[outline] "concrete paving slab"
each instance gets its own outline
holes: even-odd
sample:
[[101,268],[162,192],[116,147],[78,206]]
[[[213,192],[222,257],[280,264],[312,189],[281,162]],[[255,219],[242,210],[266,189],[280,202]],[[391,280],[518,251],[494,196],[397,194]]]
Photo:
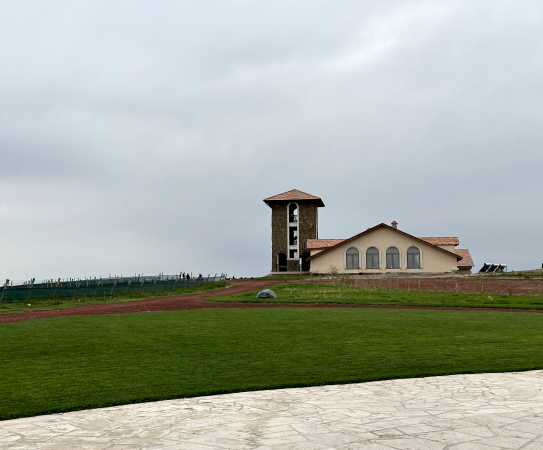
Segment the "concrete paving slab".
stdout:
[[376,450],[405,449],[452,450],[543,449],[543,370],[513,373],[460,375],[384,381],[366,383],[252,392],[145,403],[12,420],[0,422],[0,448],[12,450],[95,449],[181,449],[210,450],[220,449],[301,450]]

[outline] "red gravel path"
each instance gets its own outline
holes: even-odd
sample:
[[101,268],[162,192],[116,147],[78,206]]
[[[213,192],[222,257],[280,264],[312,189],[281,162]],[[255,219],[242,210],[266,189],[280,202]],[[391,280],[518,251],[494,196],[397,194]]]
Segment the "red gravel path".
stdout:
[[260,289],[282,282],[284,280],[239,280],[236,285],[214,291],[180,296],[160,297],[116,303],[97,304],[50,310],[38,310],[16,313],[0,314],[0,323],[6,323],[45,318],[70,316],[120,314],[134,313],[200,309],[213,308],[253,308],[257,307],[272,308],[302,308],[306,307],[319,308],[363,308],[386,309],[409,309],[475,311],[525,312],[538,313],[543,313],[543,310],[510,309],[504,308],[476,308],[454,307],[410,306],[376,305],[328,304],[324,303],[306,304],[272,303],[215,302],[206,302],[206,298],[227,294],[235,294]]

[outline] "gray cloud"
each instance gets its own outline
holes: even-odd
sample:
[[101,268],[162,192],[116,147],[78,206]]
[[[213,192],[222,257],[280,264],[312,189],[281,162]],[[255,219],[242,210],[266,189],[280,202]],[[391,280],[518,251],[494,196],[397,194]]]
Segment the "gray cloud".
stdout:
[[296,187],[322,197],[327,206],[321,211],[320,237],[347,237],[378,223],[398,220],[402,229],[416,235],[459,235],[462,246],[469,247],[477,264],[495,259],[517,269],[536,267],[543,261],[543,247],[537,238],[543,215],[538,207],[542,187],[542,46],[543,7],[537,2],[275,2],[52,2],[22,1],[0,3],[0,111],[0,154],[4,163],[0,183],[0,225],[3,253],[0,274],[12,278],[71,276],[187,270],[259,276],[269,270],[269,211],[261,199]]

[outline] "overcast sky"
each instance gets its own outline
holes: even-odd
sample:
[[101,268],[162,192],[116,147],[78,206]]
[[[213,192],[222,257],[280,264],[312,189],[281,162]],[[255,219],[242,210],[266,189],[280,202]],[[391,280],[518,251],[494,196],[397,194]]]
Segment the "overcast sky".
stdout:
[[347,238],[381,222],[399,221],[399,229],[417,236],[460,236],[460,248],[469,248],[478,270],[484,261],[506,263],[510,269],[538,268],[543,262],[543,3],[539,1],[278,1],[149,1],[0,1],[0,152],[2,164],[0,207],[0,277],[16,280],[186,271],[247,276],[267,275],[271,267],[270,210],[261,199],[295,188],[321,197],[327,206],[320,210],[319,238]]

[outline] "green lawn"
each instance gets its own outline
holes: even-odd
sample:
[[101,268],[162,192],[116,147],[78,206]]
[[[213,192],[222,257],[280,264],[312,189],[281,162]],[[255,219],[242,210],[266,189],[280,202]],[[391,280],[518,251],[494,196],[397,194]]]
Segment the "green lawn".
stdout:
[[147,298],[185,295],[210,291],[222,288],[228,285],[225,281],[209,283],[200,287],[196,286],[188,288],[176,289],[175,291],[155,292],[147,292],[115,293],[113,297],[107,296],[103,296],[91,297],[83,296],[63,298],[59,297],[55,298],[32,298],[28,300],[21,300],[14,302],[3,302],[0,306],[0,314],[5,313],[11,313],[32,310],[41,310],[65,308],[92,304],[111,303],[146,299]]
[[277,294],[278,299],[256,299],[257,290],[238,294],[213,297],[210,301],[238,302],[311,303],[358,304],[371,305],[437,306],[462,307],[543,309],[543,296],[500,295],[488,294],[461,294],[442,292],[409,291],[401,290],[365,289],[330,284],[288,283],[275,285],[270,288]]
[[457,373],[511,371],[543,368],[543,314],[450,311],[318,308],[242,309],[216,309],[101,316],[85,316],[35,320],[0,325],[2,348],[0,355],[0,418],[4,419],[119,404],[219,393],[296,386],[302,386]]

